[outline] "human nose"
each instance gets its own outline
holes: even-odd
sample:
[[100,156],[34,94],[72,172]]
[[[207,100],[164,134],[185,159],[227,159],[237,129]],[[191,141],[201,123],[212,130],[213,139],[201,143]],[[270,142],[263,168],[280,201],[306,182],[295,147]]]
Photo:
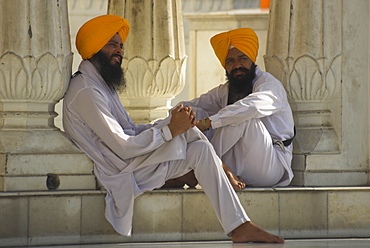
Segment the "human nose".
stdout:
[[123,51],[121,47],[118,47],[115,49],[115,53],[118,54],[122,55]]
[[233,65],[233,69],[236,69],[244,67],[243,66],[242,61],[240,59],[236,59]]

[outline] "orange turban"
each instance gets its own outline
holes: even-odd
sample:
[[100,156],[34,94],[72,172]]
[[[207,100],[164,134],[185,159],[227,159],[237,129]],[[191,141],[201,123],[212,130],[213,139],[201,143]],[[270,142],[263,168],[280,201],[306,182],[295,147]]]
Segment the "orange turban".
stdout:
[[236,29],[226,32],[220,33],[212,37],[210,41],[216,55],[224,68],[225,68],[226,59],[230,46],[231,45],[239,50],[250,58],[254,63],[257,57],[259,45],[258,38],[256,34],[252,29],[248,28],[240,28]]
[[129,24],[127,20],[119,16],[115,15],[103,15],[94,18],[85,23],[79,30],[76,37],[76,47],[83,60],[91,58],[95,54],[100,51],[115,34],[118,33],[123,43],[126,39],[128,35],[129,31]]

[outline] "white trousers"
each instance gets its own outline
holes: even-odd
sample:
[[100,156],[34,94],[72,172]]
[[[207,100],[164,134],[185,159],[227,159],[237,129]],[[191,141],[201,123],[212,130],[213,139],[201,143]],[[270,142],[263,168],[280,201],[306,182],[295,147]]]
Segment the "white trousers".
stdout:
[[[241,177],[247,186],[255,186],[259,187],[268,186],[275,186],[286,180],[284,163],[291,164],[287,161],[291,159],[291,152],[288,147],[285,153],[277,146],[273,145],[271,137],[269,133],[260,119],[252,119],[238,125],[232,126],[227,126],[217,129],[210,141],[219,157],[230,167],[237,176]],[[284,157],[287,157],[286,162]]]
[[208,140],[195,140],[187,144],[187,155],[185,159],[169,161],[158,166],[149,166],[135,171],[134,174],[135,179],[141,189],[150,190],[155,180],[157,183],[157,187],[159,187],[158,182],[160,175],[166,174],[162,184],[167,180],[176,178],[184,175],[193,169],[196,177],[203,190],[210,200],[213,206],[215,212],[226,234],[229,235],[231,231],[243,223],[250,220],[240,202],[226,175],[223,170],[221,161],[215,152],[212,146]]
[[213,206],[217,216],[226,234],[228,234],[237,227],[243,223],[250,220],[240,203],[239,199],[231,185],[222,168],[222,163],[216,154],[211,144],[205,140],[199,140],[188,144],[187,157],[185,160],[172,161],[169,167],[166,180],[182,176],[190,170],[193,169],[196,177],[203,190],[209,198]]
[[[231,125],[222,127],[215,130],[208,130],[205,134],[213,146],[217,154],[222,160],[226,164],[231,168],[231,170],[245,182],[247,186],[261,187],[280,186],[286,186],[290,183],[292,176],[291,164],[292,154],[292,145],[285,147],[285,153],[277,146],[273,145],[271,136],[263,123],[260,119],[252,119],[236,125]],[[209,117],[208,113],[199,108],[194,108],[198,119]]]

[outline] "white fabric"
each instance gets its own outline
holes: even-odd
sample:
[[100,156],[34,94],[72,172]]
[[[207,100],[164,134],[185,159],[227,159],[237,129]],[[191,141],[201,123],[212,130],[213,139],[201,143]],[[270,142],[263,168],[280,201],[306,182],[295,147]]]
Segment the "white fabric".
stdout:
[[169,118],[155,124],[140,125],[136,126],[122,105],[117,94],[109,89],[93,65],[88,61],[82,61],[78,70],[82,73],[72,79],[64,99],[63,114],[63,123],[65,131],[72,141],[94,161],[94,173],[107,191],[106,200],[106,217],[118,233],[127,236],[131,236],[134,198],[146,191],[161,187],[167,180],[181,176],[194,169],[196,177],[211,201],[226,233],[228,233],[242,223],[249,220],[228,180],[222,169],[220,160],[204,135],[195,128],[190,129],[185,133],[172,138],[168,126]]
[[262,71],[256,66],[256,77],[253,83],[253,93],[231,105],[227,105],[228,97],[228,83],[223,84],[215,88],[195,99],[182,103],[186,106],[192,106],[197,113],[197,118],[210,117],[212,128],[208,136],[217,153],[226,164],[233,170],[235,174],[243,179],[247,186],[285,186],[289,184],[293,177],[293,173],[291,168],[292,150],[292,145],[285,147],[284,153],[279,146],[272,144],[272,138],[282,141],[292,138],[294,134],[294,123],[291,109],[288,102],[285,90],[281,83],[269,73]]

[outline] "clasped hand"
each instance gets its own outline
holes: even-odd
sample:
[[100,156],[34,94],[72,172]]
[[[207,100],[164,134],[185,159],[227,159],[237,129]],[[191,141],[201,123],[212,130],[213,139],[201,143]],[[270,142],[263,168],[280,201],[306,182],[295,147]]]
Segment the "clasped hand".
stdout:
[[185,132],[190,128],[194,127],[199,123],[196,119],[196,113],[189,106],[185,107],[184,108],[182,104],[178,105],[175,109],[171,111],[171,119],[169,124],[168,125],[169,128],[173,137]]

